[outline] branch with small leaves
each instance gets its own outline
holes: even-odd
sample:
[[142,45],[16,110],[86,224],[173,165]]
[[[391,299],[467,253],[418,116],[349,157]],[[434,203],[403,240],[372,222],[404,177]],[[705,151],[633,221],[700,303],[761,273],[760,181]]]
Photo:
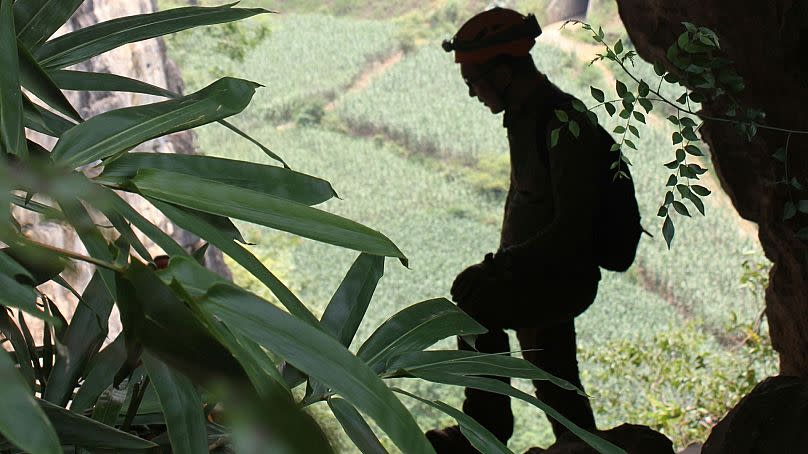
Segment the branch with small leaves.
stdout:
[[[615,63],[625,75],[631,78],[635,91],[629,90],[626,83],[618,79],[614,87],[619,99],[605,102],[605,92],[595,87],[590,87],[591,95],[599,104],[588,109],[584,106],[575,109],[593,114],[592,109],[603,107],[611,117],[617,113],[616,102],[621,101],[623,108],[618,116],[626,120],[625,125],[617,126],[612,132],[622,135],[620,142],[612,146],[612,151],[620,150],[619,158],[611,168],[616,171],[615,177],[627,177],[621,170],[621,164],[632,165],[623,152],[624,146],[636,150],[636,145],[628,138],[629,133],[638,138],[640,134],[632,119],[645,123],[645,116],[634,108],[639,103],[649,115],[655,103],[661,103],[674,108],[676,113],[666,119],[678,129],[671,137],[675,158],[664,165],[673,172],[668,178],[664,200],[659,208],[658,216],[664,219],[662,228],[663,236],[670,249],[676,227],[671,217],[672,211],[690,218],[690,212],[684,202],[690,202],[703,216],[705,212],[703,198],[711,193],[708,188],[692,183],[708,171],[696,162],[690,162],[689,155],[697,159],[705,157],[697,132],[706,121],[732,123],[750,142],[760,129],[787,133],[786,144],[773,157],[784,163],[785,179],[780,182],[788,187],[789,199],[784,208],[784,220],[792,219],[797,213],[808,214],[808,199],[799,200],[794,191],[803,191],[804,185],[799,179],[788,174],[788,147],[792,135],[808,135],[808,130],[791,129],[763,124],[766,115],[760,110],[743,107],[736,97],[745,87],[744,81],[732,66],[732,62],[721,53],[718,37],[712,30],[683,21],[684,30],[669,48],[665,57],[676,70],[670,72],[659,62],[654,63],[654,71],[659,77],[655,90],[644,80],[634,74],[627,64],[634,66],[635,51],[626,48],[621,39],[610,45],[601,26],[596,31],[591,24],[575,20],[565,22],[562,28],[572,24],[592,33],[592,40],[603,46],[604,52],[597,54],[590,64],[603,60]],[[701,103],[708,100],[713,101],[720,98],[729,104],[724,116],[711,116],[695,111],[690,102]],[[661,93],[663,83],[674,84],[685,89],[676,100],[669,99]],[[796,235],[802,240],[808,243],[808,226],[803,226]]]

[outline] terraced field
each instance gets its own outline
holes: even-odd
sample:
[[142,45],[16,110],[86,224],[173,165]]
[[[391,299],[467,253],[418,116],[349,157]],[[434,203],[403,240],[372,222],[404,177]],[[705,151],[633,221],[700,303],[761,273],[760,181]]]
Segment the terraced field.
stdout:
[[[285,158],[294,169],[329,179],[340,196],[323,207],[386,233],[410,257],[410,269],[388,260],[386,272],[357,338],[361,340],[395,311],[423,299],[446,295],[453,278],[462,269],[496,248],[502,208],[502,193],[479,184],[481,174],[497,188],[507,184],[506,142],[500,120],[470,100],[450,58],[432,42],[421,46],[368,82],[366,87],[341,96],[371,63],[396,52],[394,23],[303,14],[267,17],[269,36],[254,47],[241,63],[215,55],[201,56],[192,51],[205,36],[174,38],[169,47],[192,87],[211,78],[212,61],[229,74],[248,78],[264,84],[250,111],[235,120]],[[706,432],[710,422],[730,405],[750,368],[759,375],[771,370],[772,354],[739,344],[737,322],[752,323],[762,307],[762,300],[739,286],[743,260],[762,260],[759,245],[741,229],[737,214],[719,197],[709,198],[707,217],[677,221],[678,228],[673,251],[668,252],[659,232],[660,220],[655,216],[668,173],[662,164],[670,159],[669,132],[661,119],[651,118],[631,160],[644,222],[656,237],[643,239],[637,264],[628,274],[605,273],[596,304],[578,320],[583,378],[603,427],[628,421],[656,426],[682,444]],[[242,226],[254,252],[317,313],[322,311],[354,257],[354,253],[253,226]],[[611,82],[598,70],[585,71],[584,61],[545,42],[534,53],[538,66],[563,88],[586,100],[591,83],[602,87]],[[200,149],[207,154],[269,163],[260,152],[218,127],[199,129]],[[548,425],[537,411],[516,404],[518,430],[510,446],[517,452],[552,441]],[[420,394],[460,405],[460,390],[413,382]],[[449,423],[424,406],[412,405],[423,429]],[[333,421],[326,421],[338,446],[350,453],[350,446]],[[236,279],[260,292],[260,286],[236,270]],[[617,124],[607,116],[600,119],[610,130]],[[331,101],[335,107],[330,112],[322,108]]]

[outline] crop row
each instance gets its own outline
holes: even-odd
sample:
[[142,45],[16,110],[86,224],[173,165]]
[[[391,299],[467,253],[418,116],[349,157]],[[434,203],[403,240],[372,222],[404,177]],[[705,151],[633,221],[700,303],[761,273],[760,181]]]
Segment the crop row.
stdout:
[[215,77],[234,76],[259,82],[266,87],[257,92],[255,99],[246,115],[256,123],[268,120],[279,122],[287,121],[308,103],[325,104],[323,100],[332,97],[339,91],[348,86],[368,63],[392,52],[396,44],[393,25],[385,22],[314,15],[271,15],[257,17],[242,25],[246,30],[235,30],[247,35],[257,27],[267,27],[269,36],[259,42],[242,58],[233,59],[221,54],[206,56],[198,55],[198,49],[213,49],[217,40],[203,29],[177,35],[171,42],[172,58],[176,59],[190,88],[197,89]]

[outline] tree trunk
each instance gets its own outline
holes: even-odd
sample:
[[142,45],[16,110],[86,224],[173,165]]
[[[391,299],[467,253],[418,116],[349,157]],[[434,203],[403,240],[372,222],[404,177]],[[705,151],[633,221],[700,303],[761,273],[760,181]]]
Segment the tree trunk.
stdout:
[[[808,61],[805,57],[808,46],[808,2],[793,0],[710,0],[706,1],[634,0],[617,0],[620,15],[639,54],[648,61],[661,62],[672,69],[665,57],[667,49],[684,29],[680,22],[686,21],[711,28],[717,33],[722,47],[746,82],[746,88],[738,99],[744,106],[762,109],[766,114],[766,124],[808,131]],[[788,134],[776,132],[760,132],[750,144],[729,124],[707,121],[700,133],[710,146],[717,175],[741,216],[759,225],[759,237],[767,256],[773,263],[766,299],[766,309],[773,345],[780,355],[781,374],[808,377],[808,249],[797,237],[797,231],[808,224],[808,215],[798,214],[793,220],[783,221],[784,207],[790,196],[783,184],[777,184],[785,178],[784,165],[771,157],[776,150],[786,144]],[[791,135],[788,165],[789,177],[797,177],[806,188],[808,170],[808,140],[805,135]],[[719,102],[708,102],[701,106],[705,115],[723,116],[726,107]],[[804,191],[795,191],[797,200],[808,198]]]

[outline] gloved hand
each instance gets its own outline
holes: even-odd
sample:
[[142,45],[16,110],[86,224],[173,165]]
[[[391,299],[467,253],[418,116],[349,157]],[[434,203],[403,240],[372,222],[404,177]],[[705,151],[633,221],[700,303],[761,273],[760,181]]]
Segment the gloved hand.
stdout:
[[499,252],[496,257],[493,253],[487,253],[482,263],[470,266],[458,275],[454,281],[451,290],[451,294],[454,301],[460,303],[466,302],[478,295],[481,290],[489,290],[493,286],[500,284],[510,275],[509,264],[510,262],[506,256]]

